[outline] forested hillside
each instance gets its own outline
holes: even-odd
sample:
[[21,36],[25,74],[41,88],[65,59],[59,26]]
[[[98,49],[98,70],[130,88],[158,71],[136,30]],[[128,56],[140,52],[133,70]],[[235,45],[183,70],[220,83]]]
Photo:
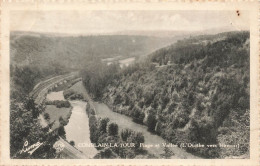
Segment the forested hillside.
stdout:
[[[184,40],[165,48],[163,48],[151,54],[145,63],[137,63],[127,68],[120,70],[114,67],[113,72],[109,72],[104,66],[98,73],[95,80],[86,79],[92,74],[88,71],[83,72],[85,86],[92,95],[102,99],[115,111],[132,117],[135,122],[147,125],[149,131],[154,132],[172,143],[187,143],[211,145],[216,144],[240,145],[240,149],[230,148],[187,148],[186,150],[203,157],[212,158],[224,158],[222,157],[249,155],[249,88],[250,84],[249,57],[249,32],[230,32],[217,35],[195,37]],[[95,85],[99,85],[101,81],[104,88],[96,87],[97,91],[91,91]],[[104,79],[106,78],[116,78],[114,79]],[[92,87],[88,87],[91,83]]]
[[[51,125],[44,128],[40,125],[38,117],[41,112],[44,111],[44,105],[36,105],[33,99],[29,97],[29,92],[31,92],[36,83],[42,79],[49,76],[47,74],[53,75],[55,71],[51,71],[44,73],[42,70],[42,72],[36,68],[32,68],[28,66],[22,67],[11,66],[11,77],[10,84],[11,88],[10,103],[10,158],[56,158],[55,150],[52,145],[59,139],[58,135],[53,135],[48,132]],[[26,140],[28,144],[34,144],[38,142],[45,142],[36,152],[31,155],[27,152],[21,152],[26,148]]]
[[138,36],[116,35],[81,36],[59,36],[52,34],[31,33],[15,32],[11,32],[10,42],[11,52],[11,60],[13,64],[24,65],[29,65],[36,66],[39,68],[65,67],[69,70],[75,69],[79,69],[83,66],[89,61],[95,59],[109,58],[118,56],[125,57],[137,57],[141,55],[145,55],[156,49],[160,48],[169,44],[175,41],[175,39],[167,37],[162,38],[158,37]]
[[[57,156],[53,145],[59,138],[58,134],[53,134],[49,132],[49,130],[53,124],[45,127],[41,127],[39,120],[39,115],[46,109],[44,104],[37,105],[34,101],[35,100],[28,95],[33,90],[34,86],[42,80],[50,77],[51,76],[59,75],[64,73],[63,71],[57,68],[50,68],[48,69],[38,68],[34,66],[19,66],[14,64],[10,66],[10,158],[56,158]],[[26,144],[26,140],[29,145],[37,144],[35,143],[40,142],[44,142],[44,144],[35,152],[32,155],[28,153],[28,149],[25,153],[21,151],[29,147]]]

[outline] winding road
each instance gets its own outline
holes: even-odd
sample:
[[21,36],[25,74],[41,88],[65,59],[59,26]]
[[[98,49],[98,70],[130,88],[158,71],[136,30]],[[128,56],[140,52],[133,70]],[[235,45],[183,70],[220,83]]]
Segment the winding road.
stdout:
[[67,80],[69,80],[77,77],[78,73],[77,72],[73,72],[73,73],[66,74],[64,75],[60,75],[41,82],[36,85],[33,90],[30,94],[30,96],[34,98],[36,104],[38,104],[42,102],[45,98],[47,93],[48,93],[48,90],[58,84]]

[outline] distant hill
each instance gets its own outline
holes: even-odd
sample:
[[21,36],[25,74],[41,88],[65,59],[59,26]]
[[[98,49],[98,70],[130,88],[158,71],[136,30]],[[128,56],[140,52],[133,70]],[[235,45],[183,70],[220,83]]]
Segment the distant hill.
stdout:
[[64,66],[71,69],[77,69],[81,67],[86,63],[92,59],[99,58],[97,59],[116,57],[116,56],[127,57],[137,57],[148,54],[157,49],[165,46],[178,40],[177,39],[168,37],[159,37],[143,36],[115,35],[109,35],[87,36],[67,36],[64,34],[44,34],[32,32],[11,32],[10,38],[11,64],[22,65],[31,65],[41,67],[49,67],[49,65],[55,65]]
[[225,32],[235,31],[237,30],[233,28],[235,27],[228,26],[230,27],[224,27],[208,29],[202,31],[196,30],[198,31],[172,30],[136,30],[120,31],[112,33],[108,33],[108,34],[113,35],[132,35],[145,36],[164,37],[173,37],[178,39],[182,39],[193,36],[204,35],[213,35]]

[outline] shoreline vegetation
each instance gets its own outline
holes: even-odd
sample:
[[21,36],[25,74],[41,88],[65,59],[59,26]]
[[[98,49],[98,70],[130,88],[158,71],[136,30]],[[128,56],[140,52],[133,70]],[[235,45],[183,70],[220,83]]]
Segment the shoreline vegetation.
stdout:
[[[140,144],[145,142],[143,134],[140,132],[134,132],[133,130],[129,129],[118,131],[118,126],[117,124],[112,122],[110,124],[110,119],[108,118],[99,118],[96,114],[95,109],[91,108],[90,104],[87,104],[86,112],[87,112],[89,118],[90,136],[91,142],[94,144],[103,144],[104,142],[108,142],[115,145],[111,146],[96,146],[94,147],[100,151],[94,158],[134,158],[139,155],[144,157],[145,156],[150,157],[150,154],[140,146]],[[118,146],[117,144],[124,145],[128,145],[126,146]],[[88,103],[92,102],[91,99],[87,101]]]

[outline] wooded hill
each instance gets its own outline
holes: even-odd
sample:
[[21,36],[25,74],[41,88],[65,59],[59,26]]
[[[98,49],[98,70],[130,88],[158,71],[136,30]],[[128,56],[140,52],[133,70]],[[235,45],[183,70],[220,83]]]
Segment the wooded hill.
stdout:
[[[226,144],[230,145],[240,144],[240,148],[187,148],[188,151],[203,157],[210,158],[221,158],[233,156],[249,156],[249,95],[250,82],[249,47],[249,32],[230,32],[216,35],[202,36],[187,39],[156,51],[150,55],[147,61],[143,63],[137,63],[123,70],[119,70],[115,66],[107,67],[101,67],[100,71],[96,68],[96,79],[92,80],[88,79],[91,74],[87,70],[83,72],[85,85],[89,92],[94,96],[100,97],[101,91],[103,100],[115,111],[132,117],[135,122],[147,125],[149,130],[159,135],[172,143],[198,143],[206,145],[217,144]],[[92,89],[101,84],[106,88],[99,88],[98,95]],[[111,68],[108,73],[106,68]]]
[[43,68],[64,67],[71,72],[71,69],[80,69],[84,67],[86,63],[94,59],[111,58],[118,56],[125,57],[137,57],[151,53],[152,51],[165,46],[176,41],[174,38],[166,37],[163,38],[159,37],[143,36],[111,35],[83,36],[66,36],[62,35],[21,32],[11,32],[10,38],[11,58],[12,64],[37,66],[39,68]]

